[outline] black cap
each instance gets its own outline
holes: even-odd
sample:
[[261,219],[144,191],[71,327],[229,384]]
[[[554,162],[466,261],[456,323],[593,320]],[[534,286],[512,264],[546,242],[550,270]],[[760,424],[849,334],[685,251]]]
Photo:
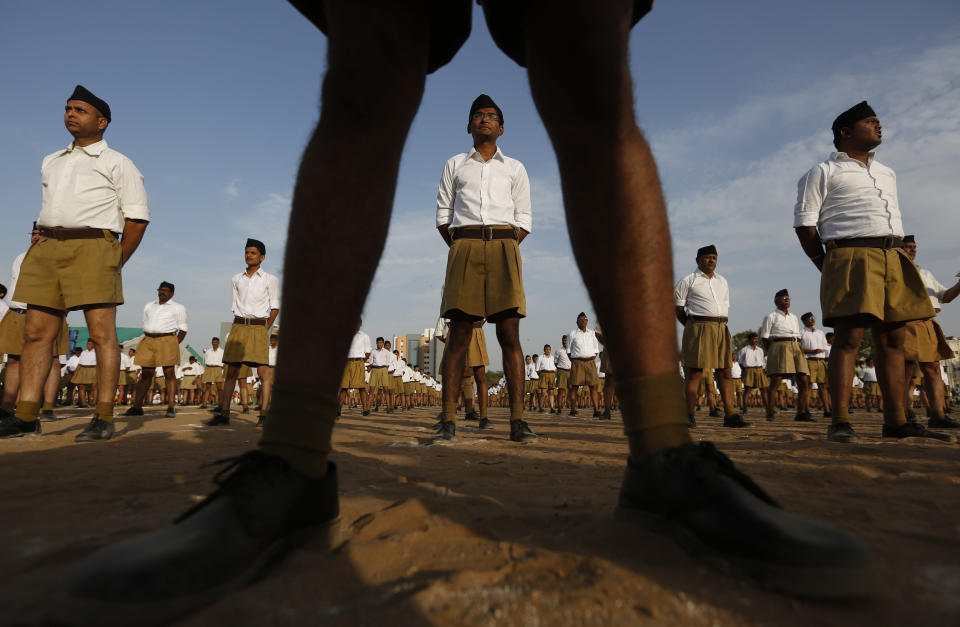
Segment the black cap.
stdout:
[[495,108],[500,119],[499,120],[500,125],[503,126],[504,118],[501,110],[489,96],[485,94],[481,94],[472,103],[468,117],[468,123],[469,123],[474,112],[482,108]]
[[0,285],[0,293],[6,294],[7,290],[7,288],[5,285],[1,284]]
[[813,313],[811,312],[806,312],[801,316],[801,320],[805,322],[808,318],[813,317]]
[[717,255],[718,253],[715,245],[712,244],[699,248],[696,256],[699,257],[706,255]]
[[257,248],[262,255],[266,255],[264,243],[256,239],[248,238],[246,243],[245,248],[253,247]]
[[789,291],[785,288],[780,290],[775,294],[775,298],[778,298],[782,296],[789,296]]
[[907,235],[903,237],[902,241],[904,242],[902,243],[916,243],[915,240],[915,235],[910,234],[912,235]]
[[868,117],[877,115],[865,99],[839,115],[834,121],[831,127],[835,138],[839,138],[839,132],[841,128],[853,126],[859,121]]
[[38,230],[38,228],[37,221],[33,221],[32,227],[32,231],[37,230]]
[[102,116],[111,122],[111,113],[109,105],[103,100],[98,97],[81,85],[77,85],[74,91],[68,100],[77,100],[86,102],[96,108]]
[[171,283],[166,281],[162,281],[158,289],[167,288],[172,292],[174,292],[175,288],[174,284]]

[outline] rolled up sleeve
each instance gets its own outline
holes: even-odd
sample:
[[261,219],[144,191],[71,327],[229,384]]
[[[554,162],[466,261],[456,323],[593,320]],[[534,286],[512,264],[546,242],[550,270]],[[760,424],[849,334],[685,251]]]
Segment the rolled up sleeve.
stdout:
[[796,204],[794,208],[794,227],[817,226],[825,194],[825,177],[822,168],[818,165],[807,172],[798,182],[798,195]]
[[144,185],[144,177],[131,160],[124,158],[118,162],[114,176],[114,180],[117,186],[117,195],[120,208],[124,219],[150,221],[150,216],[148,206],[147,195]]
[[532,232],[532,215],[529,178],[523,165],[519,164],[512,181],[511,191],[514,203],[514,225],[528,232]]
[[454,176],[454,159],[450,159],[446,163],[443,169],[439,186],[437,198],[436,217],[436,226],[439,227],[450,224],[452,220],[454,199],[455,195],[453,182]]

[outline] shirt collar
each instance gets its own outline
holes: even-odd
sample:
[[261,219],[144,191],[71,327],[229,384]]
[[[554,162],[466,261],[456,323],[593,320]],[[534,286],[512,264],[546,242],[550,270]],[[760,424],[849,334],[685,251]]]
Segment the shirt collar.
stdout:
[[99,156],[102,152],[108,148],[107,144],[105,140],[101,140],[97,142],[83,147],[75,147],[75,142],[71,142],[65,150],[65,152],[72,152],[75,148],[81,150],[91,156]]
[[698,268],[694,271],[694,276],[700,276],[709,280],[716,277],[716,272],[714,272],[713,277],[709,277],[703,272]]
[[[256,270],[253,276],[262,276],[264,271],[263,272],[262,266]],[[240,274],[249,278],[252,278],[252,276],[248,275],[246,271],[244,271]]]
[[[505,162],[505,156],[499,146],[491,159],[496,159],[501,162]],[[479,154],[475,147],[471,147],[471,151],[467,154],[469,159],[473,159],[475,154],[477,156],[477,160],[483,162],[483,158]]]
[[[854,159],[844,152],[834,152],[830,154],[830,159],[836,161],[853,161],[858,163],[862,163],[855,159]],[[875,156],[875,152],[868,152],[868,165],[871,164]]]

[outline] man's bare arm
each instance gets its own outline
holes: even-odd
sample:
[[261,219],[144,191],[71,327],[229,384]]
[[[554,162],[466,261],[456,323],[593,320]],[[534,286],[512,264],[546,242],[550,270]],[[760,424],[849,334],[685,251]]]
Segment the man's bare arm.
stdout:
[[676,317],[680,324],[684,326],[686,325],[688,319],[687,315],[683,306],[676,306],[675,311]]
[[267,322],[266,326],[268,331],[273,328],[273,324],[279,313],[279,309],[271,309]]
[[954,300],[960,293],[960,280],[956,284],[945,292],[943,298],[939,299],[944,303],[948,303]]
[[121,265],[125,264],[137,249],[141,242],[149,221],[132,219],[125,219],[124,226],[120,241],[121,245],[122,256]]
[[825,257],[825,253],[822,242],[815,226],[802,226],[800,227],[795,227],[795,231],[805,253],[811,260],[818,269],[822,271],[822,265]]
[[437,229],[443,239],[448,246],[452,246],[453,241],[451,233],[449,231],[449,224],[446,225],[438,226]]

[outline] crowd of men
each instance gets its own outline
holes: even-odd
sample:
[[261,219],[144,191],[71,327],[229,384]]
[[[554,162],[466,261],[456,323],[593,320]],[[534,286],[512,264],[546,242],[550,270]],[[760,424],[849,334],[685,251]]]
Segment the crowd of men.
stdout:
[[[667,531],[738,567],[765,585],[792,594],[831,598],[864,595],[871,551],[842,529],[789,513],[710,443],[691,441],[692,414],[708,371],[715,373],[726,427],[745,427],[732,383],[733,349],[727,325],[730,290],[716,270],[716,248],[698,250],[697,271],[673,284],[667,215],[652,155],[634,120],[634,95],[626,57],[630,29],[650,10],[650,2],[594,3],[513,3],[488,0],[482,4],[495,44],[529,72],[531,92],[557,155],[573,252],[603,329],[590,329],[583,314],[560,349],[546,348],[527,368],[518,337],[526,313],[520,246],[532,230],[530,186],[523,164],[505,155],[496,142],[505,132],[504,111],[485,93],[472,102],[465,125],[473,145],[445,162],[437,194],[436,227],[449,250],[439,314],[446,322],[442,381],[432,400],[441,406],[435,439],[456,441],[457,404],[464,382],[479,382],[487,361],[479,349],[483,323],[493,324],[502,353],[510,439],[519,448],[537,439],[523,415],[533,406],[559,411],[577,387],[600,419],[600,372],[606,412],[617,398],[629,450],[616,515],[645,528]],[[283,293],[284,333],[296,338],[310,337],[318,311],[326,311],[323,361],[307,343],[289,343],[277,356],[277,378],[268,370],[269,334],[281,307],[277,278],[261,269],[267,247],[253,238],[244,247],[245,269],[233,277],[233,323],[222,354],[224,390],[232,390],[247,366],[262,379],[259,444],[218,476],[219,488],[170,526],[108,546],[82,561],[66,590],[99,618],[148,607],[158,620],[172,620],[242,585],[280,550],[309,535],[328,548],[335,544],[339,522],[338,470],[331,458],[333,425],[355,389],[364,414],[379,404],[391,412],[415,404],[423,392],[397,354],[359,331],[359,318],[383,249],[403,145],[423,93],[426,76],[449,62],[470,33],[470,1],[414,3],[399,13],[391,3],[293,3],[311,22],[330,37],[320,119],[303,157],[295,186],[284,269],[287,285],[324,285],[324,290],[288,289]],[[797,382],[798,420],[811,420],[808,389],[825,371],[830,442],[859,441],[849,419],[855,358],[866,328],[873,332],[885,438],[953,438],[906,418],[908,362],[935,383],[937,362],[945,353],[934,315],[960,288],[935,289],[908,254],[893,171],[875,160],[882,125],[865,100],[837,116],[832,126],[836,151],[801,177],[793,224],[801,246],[821,275],[821,311],[835,335],[829,350],[813,330],[807,342],[784,289],[758,333],[766,356],[744,358],[744,384],[766,389],[768,417],[783,379]],[[45,381],[54,368],[67,310],[82,310],[99,359],[76,379],[96,383],[94,416],[77,440],[110,439],[121,359],[115,326],[116,307],[123,303],[120,270],[140,244],[150,218],[142,176],[129,159],[107,147],[102,134],[112,119],[108,104],[79,85],[66,102],[64,122],[74,141],[43,160],[43,199],[37,238],[22,261],[14,298],[23,305],[20,345],[4,352],[18,357],[19,401],[4,406],[0,438],[39,433]],[[170,359],[187,329],[161,291],[144,312],[146,336],[134,359],[151,375],[160,367],[170,391]],[[960,427],[945,417],[936,385],[930,385],[929,427]],[[230,424],[230,394],[222,393],[208,427]],[[485,392],[476,398],[482,427],[490,428]],[[143,407],[142,376],[129,413]],[[679,356],[674,317],[685,327]],[[90,182],[103,178],[117,183],[107,190]],[[675,371],[678,357],[687,381]]]

